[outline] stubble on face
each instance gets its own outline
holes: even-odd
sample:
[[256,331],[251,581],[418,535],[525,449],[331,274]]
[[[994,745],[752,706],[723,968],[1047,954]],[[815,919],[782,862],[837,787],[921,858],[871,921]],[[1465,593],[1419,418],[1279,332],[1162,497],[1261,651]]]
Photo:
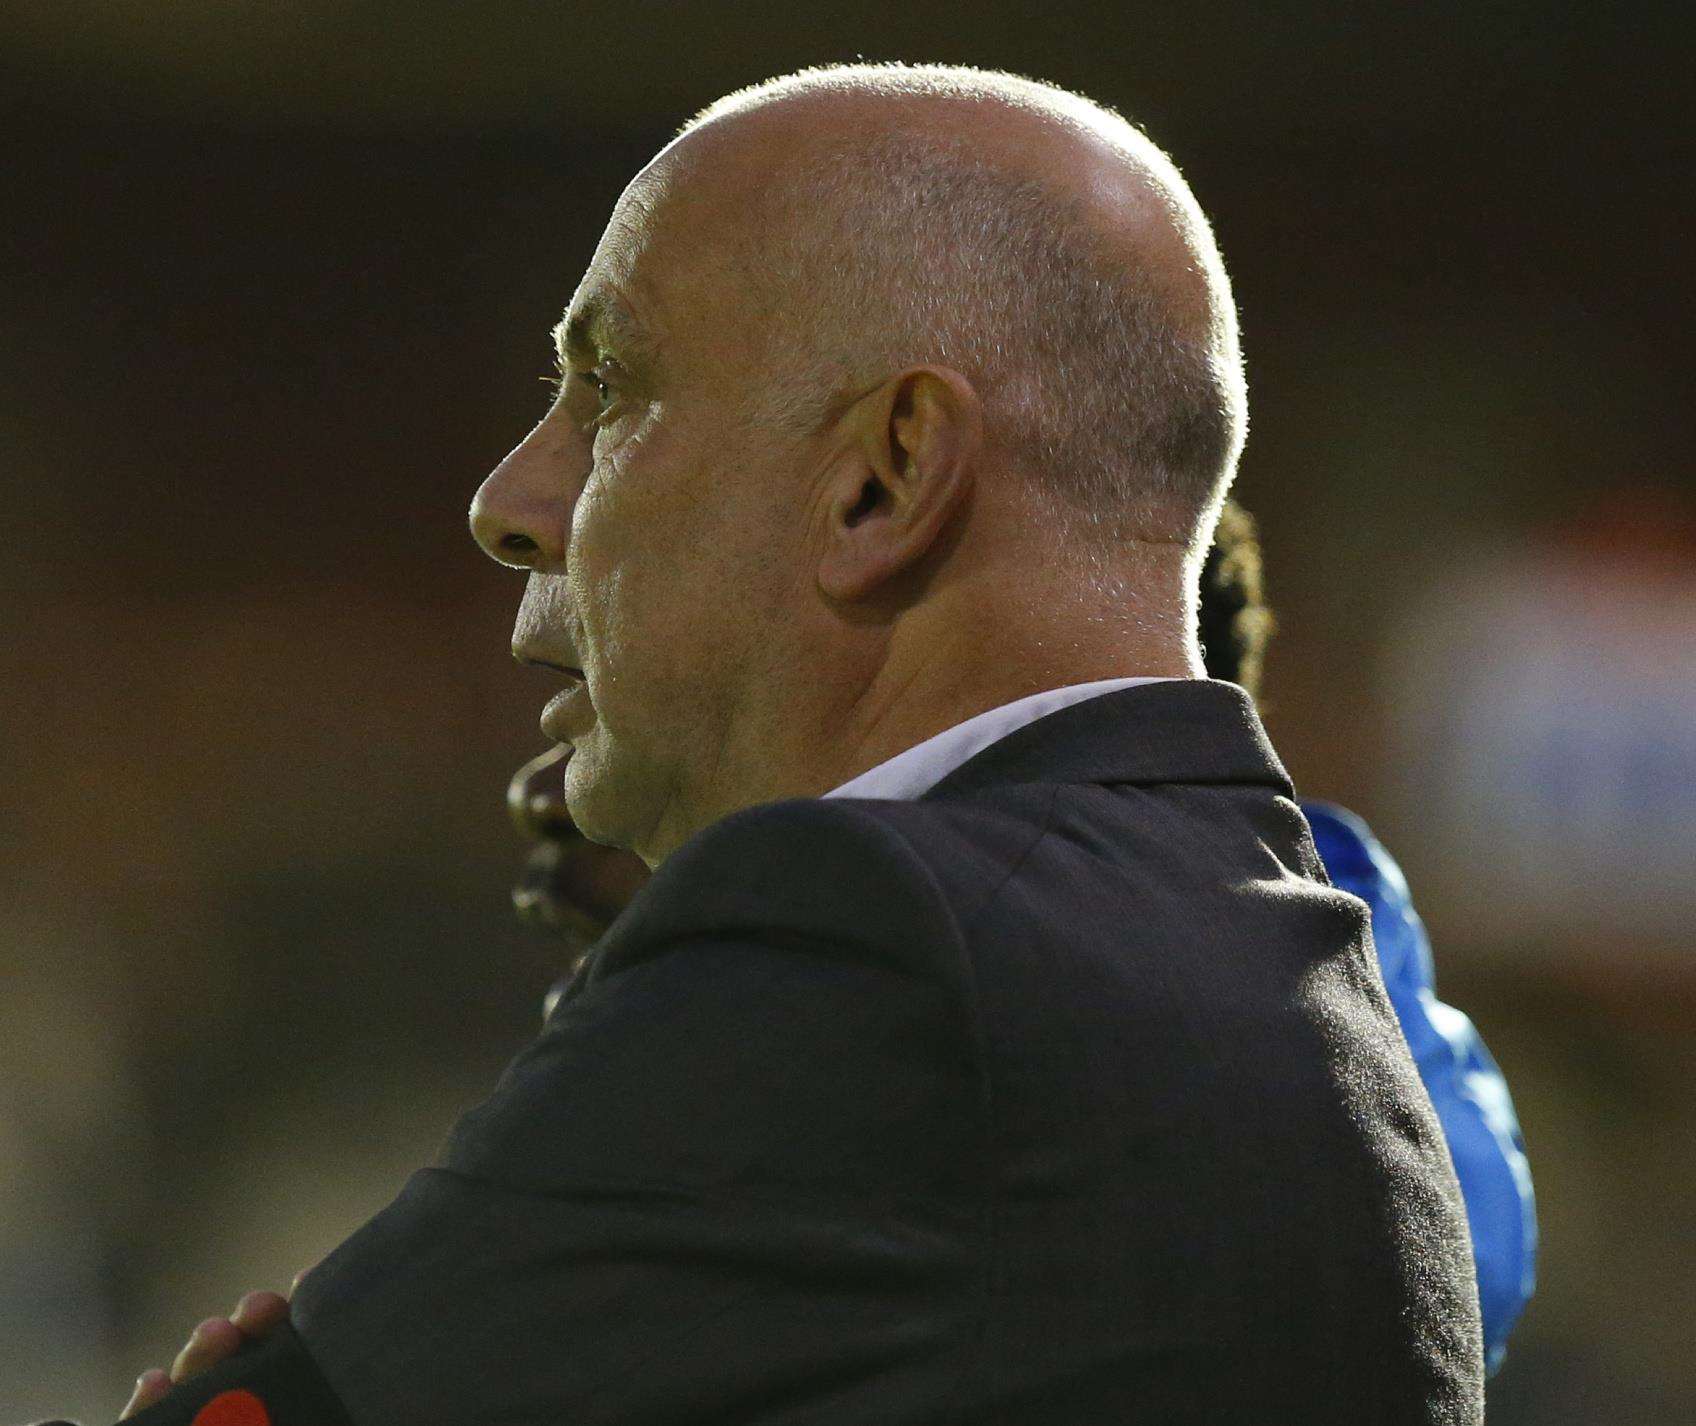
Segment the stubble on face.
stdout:
[[573,512],[566,574],[594,697],[594,723],[577,739],[564,784],[573,820],[591,841],[631,848],[653,867],[725,798],[727,770],[741,759],[731,748],[758,702],[749,685],[771,644],[765,633],[781,543],[771,538],[772,506],[759,498],[764,452],[745,424],[746,370],[751,353],[735,323],[726,320],[723,283],[688,255],[709,235],[697,202],[674,207],[658,201],[646,183],[632,202],[638,221],[621,204],[574,301],[616,288],[662,347],[665,376],[632,380],[628,408],[595,439],[594,464]]

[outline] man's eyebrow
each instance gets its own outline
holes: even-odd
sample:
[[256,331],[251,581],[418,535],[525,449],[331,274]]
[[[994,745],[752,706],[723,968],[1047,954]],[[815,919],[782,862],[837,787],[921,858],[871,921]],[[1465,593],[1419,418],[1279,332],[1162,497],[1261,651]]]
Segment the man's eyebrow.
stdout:
[[613,298],[593,295],[579,303],[575,315],[569,314],[556,325],[552,333],[556,348],[564,362],[592,367],[599,353],[650,359],[654,350],[650,339],[632,315]]

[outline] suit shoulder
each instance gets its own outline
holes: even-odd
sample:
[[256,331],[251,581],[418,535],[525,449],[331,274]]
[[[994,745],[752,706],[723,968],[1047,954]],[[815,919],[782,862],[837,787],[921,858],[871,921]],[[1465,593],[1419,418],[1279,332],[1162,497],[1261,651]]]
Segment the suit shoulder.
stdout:
[[911,827],[883,812],[890,804],[864,800],[824,798],[793,798],[742,808],[701,831],[664,863],[658,873],[698,891],[703,882],[725,883],[744,893],[778,894],[787,889],[802,888],[826,910],[835,902],[874,891],[881,900],[896,898],[915,904],[940,899],[940,890],[927,858],[916,848]]
[[607,972],[650,949],[686,938],[728,939],[819,951],[847,949],[855,958],[891,971],[930,979],[959,960],[960,930],[934,873],[901,829],[849,799],[792,798],[737,810],[693,836],[666,860],[601,943]]
[[904,836],[874,810],[884,804],[868,799],[796,797],[753,805],[730,813],[692,836],[662,865],[665,871],[701,860],[745,854],[757,846],[779,852],[802,841],[811,849],[845,854],[845,865],[876,863],[890,858],[911,859],[911,851]]
[[1399,908],[1411,901],[1407,883],[1401,868],[1361,817],[1335,803],[1303,799],[1299,805],[1312,830],[1314,843],[1334,884],[1361,896],[1374,906],[1381,901]]

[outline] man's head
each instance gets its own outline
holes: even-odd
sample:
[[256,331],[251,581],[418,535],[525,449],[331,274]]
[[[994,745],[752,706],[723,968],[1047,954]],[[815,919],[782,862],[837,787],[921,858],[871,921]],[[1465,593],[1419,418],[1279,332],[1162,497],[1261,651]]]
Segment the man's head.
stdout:
[[560,327],[567,365],[560,400],[480,488],[470,514],[475,537],[497,559],[532,571],[513,635],[516,656],[584,668],[589,683],[551,733],[575,746],[564,780],[572,818],[590,840],[634,849],[653,867],[694,832],[745,804],[824,791],[973,713],[1050,686],[1139,673],[1198,674],[1194,580],[1244,436],[1245,409],[1234,305],[1205,220],[1170,161],[1115,113],[1034,80],[945,66],[855,65],[805,71],[725,97],[697,116],[625,189]]

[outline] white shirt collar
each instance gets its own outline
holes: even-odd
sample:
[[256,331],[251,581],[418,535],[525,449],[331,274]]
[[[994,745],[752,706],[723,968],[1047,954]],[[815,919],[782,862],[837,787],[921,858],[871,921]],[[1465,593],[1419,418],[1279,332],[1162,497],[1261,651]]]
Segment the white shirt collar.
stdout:
[[917,799],[943,778],[982,749],[1042,716],[1083,700],[1134,685],[1168,680],[1160,677],[1139,676],[1082,683],[1036,693],[980,713],[896,755],[822,796],[907,800]]

